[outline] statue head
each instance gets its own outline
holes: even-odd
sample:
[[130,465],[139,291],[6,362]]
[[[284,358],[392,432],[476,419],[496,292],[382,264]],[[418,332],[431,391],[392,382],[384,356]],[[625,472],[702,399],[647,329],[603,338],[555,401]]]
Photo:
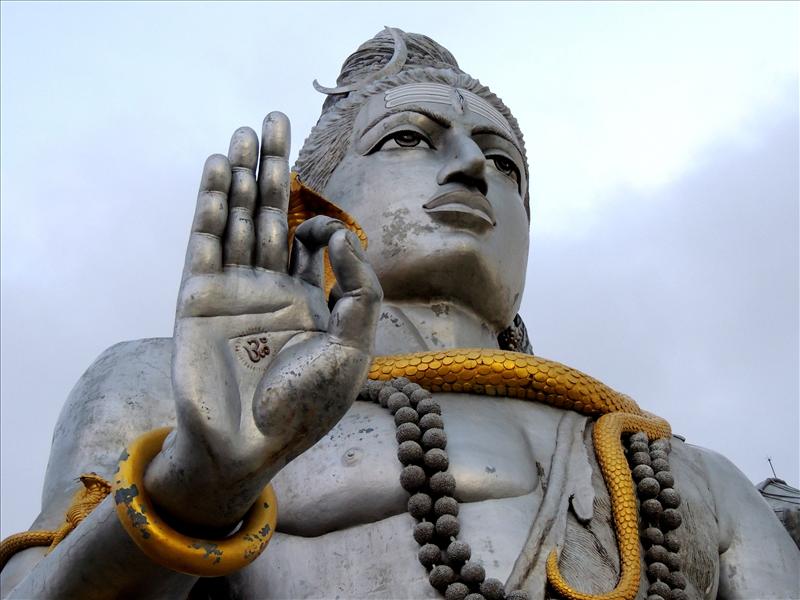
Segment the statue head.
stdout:
[[382,284],[387,301],[428,301],[443,298],[463,305],[500,331],[512,321],[521,300],[527,260],[529,211],[528,170],[522,136],[516,121],[502,101],[476,80],[461,71],[451,53],[428,37],[388,28],[365,43],[345,61],[335,88],[314,87],[328,94],[319,121],[304,144],[295,167],[301,180],[353,216],[369,237],[368,256]]

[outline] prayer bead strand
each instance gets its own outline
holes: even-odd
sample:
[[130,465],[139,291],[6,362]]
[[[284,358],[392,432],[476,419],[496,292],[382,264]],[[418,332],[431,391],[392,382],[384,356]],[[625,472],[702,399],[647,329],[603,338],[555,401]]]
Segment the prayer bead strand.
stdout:
[[472,559],[469,543],[456,539],[461,529],[458,517],[459,505],[454,496],[457,483],[449,471],[449,459],[446,449],[447,440],[440,406],[432,397],[431,393],[403,377],[388,381],[368,380],[360,394],[359,399],[375,402],[388,409],[395,418],[398,459],[403,466],[400,477],[401,486],[410,494],[407,506],[408,511],[418,522],[413,531],[414,538],[419,544],[418,560],[429,572],[429,582],[449,600],[528,600],[528,594],[522,590],[505,591],[503,583],[495,578],[487,578],[483,566]]

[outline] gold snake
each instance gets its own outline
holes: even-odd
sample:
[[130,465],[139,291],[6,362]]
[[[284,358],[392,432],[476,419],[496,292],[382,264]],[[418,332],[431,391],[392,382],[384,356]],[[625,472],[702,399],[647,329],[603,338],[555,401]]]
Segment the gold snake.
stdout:
[[79,478],[84,487],[79,489],[75,494],[70,505],[65,514],[65,522],[56,530],[41,530],[29,531],[11,535],[0,543],[0,571],[14,554],[31,547],[42,546],[48,546],[50,551],[64,539],[82,520],[86,518],[99,503],[109,494],[111,487],[107,481],[95,473],[85,473]]
[[614,526],[620,554],[620,578],[613,591],[600,595],[583,593],[571,587],[559,572],[557,552],[554,548],[548,556],[546,570],[549,583],[560,596],[569,600],[632,600],[638,592],[640,576],[640,559],[638,513],[631,473],[621,443],[621,433],[644,431],[650,440],[671,436],[671,427],[665,420],[644,411],[629,397],[615,391],[596,379],[557,362],[526,354],[490,349],[456,349],[443,351],[431,351],[375,358],[368,377],[377,380],[405,377],[432,392],[461,392],[532,400],[599,418],[593,429],[593,440],[598,461],[611,498]]

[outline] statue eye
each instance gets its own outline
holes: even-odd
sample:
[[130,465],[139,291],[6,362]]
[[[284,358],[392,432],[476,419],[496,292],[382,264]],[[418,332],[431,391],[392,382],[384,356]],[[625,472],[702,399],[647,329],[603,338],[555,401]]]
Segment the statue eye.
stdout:
[[382,140],[377,149],[404,148],[408,148],[421,147],[429,149],[433,147],[432,143],[422,134],[412,130],[403,130],[391,134]]
[[520,182],[520,171],[514,162],[508,158],[501,155],[493,155],[486,157],[492,161],[496,169],[505,175],[511,178],[518,183]]

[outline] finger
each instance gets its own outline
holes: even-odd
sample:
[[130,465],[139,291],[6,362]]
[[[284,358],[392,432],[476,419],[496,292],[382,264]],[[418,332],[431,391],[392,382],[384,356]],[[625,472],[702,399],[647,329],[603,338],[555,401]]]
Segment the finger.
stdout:
[[324,277],[323,266],[324,249],[335,232],[347,228],[341,221],[322,215],[318,215],[300,224],[296,230],[292,248],[291,271],[292,275],[296,276],[318,287],[322,287]]
[[252,260],[255,231],[253,217],[257,194],[257,185],[255,175],[255,170],[259,154],[258,136],[250,127],[243,127],[235,131],[231,139],[228,155],[232,173],[229,197],[229,215],[224,242],[224,264],[252,265]]
[[221,238],[225,229],[227,218],[227,197],[231,179],[230,165],[226,157],[216,153],[208,158],[204,166],[190,238],[187,251],[185,274],[209,273],[219,271],[222,266],[222,249]]
[[273,271],[286,272],[288,261],[288,235],[287,214],[290,187],[288,158],[290,147],[290,126],[288,118],[280,112],[272,112],[265,118],[262,129],[261,152],[258,180],[259,197],[260,201],[256,225],[256,265]]
[[348,230],[335,232],[331,237],[328,246],[331,263],[333,270],[343,294],[333,307],[327,332],[341,343],[369,353],[383,294],[380,284],[355,234]]

